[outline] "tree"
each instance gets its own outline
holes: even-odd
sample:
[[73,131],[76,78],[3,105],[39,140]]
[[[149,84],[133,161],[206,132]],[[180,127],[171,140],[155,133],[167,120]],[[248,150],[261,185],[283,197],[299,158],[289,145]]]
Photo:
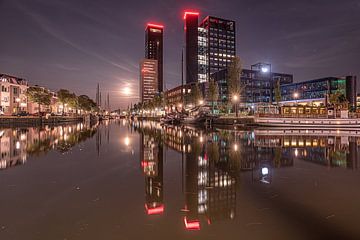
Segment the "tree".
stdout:
[[197,105],[198,101],[200,100],[202,96],[198,83],[197,83],[193,85],[192,84],[190,95],[189,93],[188,98],[189,102],[195,105]]
[[280,84],[280,80],[279,79],[276,83],[274,91],[276,104],[279,105],[279,103],[282,99],[281,92]]
[[281,92],[280,84],[280,80],[277,80],[276,83],[274,91],[275,99],[277,107],[279,108],[279,103],[282,99]]
[[152,101],[153,101],[153,105],[156,107],[162,107],[163,103],[163,95],[160,93],[156,95],[155,96]]
[[218,91],[219,93],[218,84],[213,80],[215,79],[210,79],[208,93],[208,97],[212,104],[212,112],[214,115],[214,104],[218,99],[219,95]]
[[97,106],[95,102],[86,95],[79,95],[81,96],[77,97],[78,107],[83,110],[86,111],[93,111],[97,110]]
[[237,106],[238,102],[240,99],[242,89],[240,80],[242,70],[241,61],[239,57],[234,57],[231,62],[227,70],[228,76],[228,100],[232,99],[235,104],[235,108],[236,116],[238,115]]
[[66,104],[70,101],[71,97],[72,97],[70,92],[69,91],[69,90],[64,89],[60,89],[57,93],[57,95],[60,103],[61,101],[63,108],[63,112],[64,114],[65,104]]
[[38,86],[31,86],[33,87],[29,87],[26,92],[26,96],[30,99],[30,101],[34,102],[38,104],[38,110],[40,116],[40,109],[41,105],[50,105],[51,101],[51,95],[48,90],[45,89]]
[[231,61],[231,62],[227,70],[228,72],[228,94],[231,96],[236,95],[240,95],[241,91],[240,80],[241,73],[242,71],[241,61],[239,57],[234,57]]
[[329,99],[329,104],[334,107],[336,113],[338,109],[344,108],[348,108],[348,102],[344,94],[339,91],[335,91],[337,92],[330,94]]
[[68,98],[68,103],[71,107],[75,109],[76,112],[76,114],[79,107],[78,98],[75,93],[71,93]]

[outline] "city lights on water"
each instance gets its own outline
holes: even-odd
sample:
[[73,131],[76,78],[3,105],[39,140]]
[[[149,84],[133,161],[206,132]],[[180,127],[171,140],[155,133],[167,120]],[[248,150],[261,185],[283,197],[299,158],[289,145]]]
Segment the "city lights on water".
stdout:
[[236,144],[234,144],[234,151],[238,151],[238,145]]
[[130,144],[130,139],[127,135],[124,139],[124,144],[127,146],[131,145]]
[[263,167],[261,170],[262,175],[268,175],[269,173],[269,169],[267,167]]

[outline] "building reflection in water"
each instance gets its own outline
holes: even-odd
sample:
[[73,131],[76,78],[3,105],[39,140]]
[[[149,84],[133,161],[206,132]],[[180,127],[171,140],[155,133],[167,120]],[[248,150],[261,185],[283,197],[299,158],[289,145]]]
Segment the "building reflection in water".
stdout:
[[0,169],[6,169],[15,166],[24,164],[29,156],[44,154],[52,150],[56,150],[63,153],[69,151],[73,146],[93,136],[96,131],[96,126],[90,127],[91,126],[86,126],[82,123],[77,124],[57,126],[32,127],[26,128],[9,128],[0,130],[0,151],[1,155],[0,162]]
[[148,215],[163,214],[165,209],[163,198],[164,185],[163,184],[163,160],[164,152],[163,154],[162,134],[153,125],[156,123],[146,122],[141,123],[144,124],[149,124],[146,129],[143,125],[140,129],[140,162],[145,178],[145,210]]
[[254,183],[265,184],[272,184],[276,168],[292,168],[295,161],[305,161],[329,167],[340,167],[352,169],[357,169],[359,165],[358,153],[360,144],[360,138],[347,133],[337,132],[328,132],[320,134],[315,132],[295,132],[263,130],[245,131],[237,131],[221,130],[206,132],[192,127],[162,126],[158,123],[146,122],[133,122],[132,128],[141,133],[140,147],[141,165],[145,175],[146,210],[147,214],[158,214],[164,211],[163,193],[164,189],[163,178],[163,145],[181,154],[182,158],[183,191],[185,199],[184,207],[180,207],[184,213],[182,217],[185,229],[192,230],[199,230],[208,225],[214,224],[218,221],[233,220],[236,216],[236,196],[239,177],[242,172],[250,172]]

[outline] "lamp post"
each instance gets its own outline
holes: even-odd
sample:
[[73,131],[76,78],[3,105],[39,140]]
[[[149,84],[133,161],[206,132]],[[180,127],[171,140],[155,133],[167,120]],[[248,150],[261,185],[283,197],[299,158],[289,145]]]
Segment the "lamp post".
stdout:
[[298,99],[299,95],[296,91],[293,95],[294,98],[296,102],[296,114],[298,114],[298,109],[299,111],[298,106]]
[[19,97],[15,99],[15,100],[17,104],[17,109],[16,113],[19,113],[20,111],[20,103],[21,99]]
[[235,107],[236,118],[237,116],[238,118],[237,104],[239,97],[239,96],[235,94],[236,95],[233,95],[232,99],[234,103]]

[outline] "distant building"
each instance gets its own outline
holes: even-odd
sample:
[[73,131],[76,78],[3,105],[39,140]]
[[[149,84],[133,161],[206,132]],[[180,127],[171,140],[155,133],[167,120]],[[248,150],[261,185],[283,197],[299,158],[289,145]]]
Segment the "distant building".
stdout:
[[227,68],[231,62],[231,61],[236,55],[236,40],[235,21],[223,19],[218,17],[208,16],[203,19],[199,25],[198,20],[199,12],[185,12],[184,17],[185,25],[184,32],[185,30],[186,62],[186,83],[208,82],[210,78],[210,75],[216,72]]
[[165,28],[161,25],[154,24],[148,23],[145,32],[145,57],[146,59],[150,59],[157,60],[157,66],[158,80],[156,89],[159,93],[163,91],[163,37],[163,28]]
[[[292,83],[293,81],[293,75],[289,74],[280,73],[276,73],[271,71],[271,65],[264,63],[258,63],[251,66],[251,69],[242,69],[241,80],[240,85],[244,87],[240,96],[240,103],[247,105],[257,103],[272,103],[274,96],[274,88],[279,81],[280,85]],[[219,102],[225,102],[230,99],[227,82],[228,78],[227,73],[227,68],[213,73],[212,72],[211,77],[217,82],[219,89]]]
[[139,92],[141,102],[145,102],[150,100],[154,98],[154,97],[158,92],[158,62],[157,60],[147,59],[143,59],[140,63],[140,94]]
[[[165,91],[165,96],[166,100],[169,105],[175,105],[183,102],[186,94],[189,94],[191,91],[191,87],[196,83],[191,83],[189,84],[184,84],[184,86],[181,86],[181,85],[171,89]],[[183,90],[183,94],[182,92]]]
[[281,95],[283,104],[292,104],[290,103],[300,104],[323,105],[327,105],[328,97],[332,94],[338,92],[344,95],[349,103],[349,106],[355,108],[357,104],[356,81],[356,76],[346,76],[344,77],[329,77],[301,82],[297,83],[287,84],[281,86]]
[[5,115],[9,115],[23,111],[27,111],[27,98],[25,94],[28,87],[28,82],[24,79],[4,74],[0,74],[0,109]]

